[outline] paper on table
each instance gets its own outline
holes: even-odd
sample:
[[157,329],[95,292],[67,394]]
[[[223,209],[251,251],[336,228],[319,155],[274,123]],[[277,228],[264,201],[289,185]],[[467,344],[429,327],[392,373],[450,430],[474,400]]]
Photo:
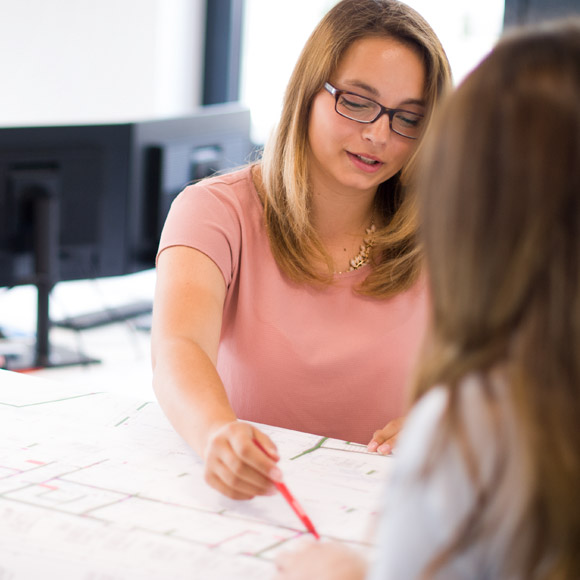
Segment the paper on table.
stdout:
[[[172,428],[156,403],[122,398],[108,393],[89,393],[32,380],[6,380],[3,372],[0,376],[0,420],[3,436],[0,440],[0,577],[28,578],[66,571],[65,576],[115,579],[172,577],[203,578],[268,578],[272,573],[274,555],[307,533],[281,496],[267,496],[244,502],[226,499],[203,483],[203,465]],[[335,538],[353,546],[370,546],[369,533],[385,480],[394,460],[366,452],[362,446],[267,426],[260,426],[277,444],[286,481],[322,536]]]

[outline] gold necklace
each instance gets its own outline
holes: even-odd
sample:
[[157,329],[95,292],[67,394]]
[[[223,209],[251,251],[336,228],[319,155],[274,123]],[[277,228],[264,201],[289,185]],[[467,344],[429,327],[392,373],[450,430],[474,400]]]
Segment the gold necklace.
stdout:
[[360,247],[360,252],[349,261],[350,266],[348,270],[335,272],[337,274],[341,274],[352,271],[357,270],[368,263],[371,249],[374,245],[374,234],[376,230],[373,218],[369,227],[365,231],[366,235],[363,239],[363,242]]

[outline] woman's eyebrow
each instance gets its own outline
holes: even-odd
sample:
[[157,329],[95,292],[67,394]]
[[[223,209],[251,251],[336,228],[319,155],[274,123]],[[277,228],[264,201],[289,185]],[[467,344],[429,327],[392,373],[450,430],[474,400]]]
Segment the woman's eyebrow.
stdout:
[[[359,88],[369,93],[378,99],[380,95],[377,89],[372,86],[365,83],[361,81],[355,80],[345,80],[344,83],[355,88]],[[402,101],[399,105],[415,105],[424,107],[426,102],[422,99],[410,98]]]
[[374,96],[378,98],[380,95],[377,89],[361,81],[355,80],[346,80],[345,83],[346,84],[356,88],[360,88]]
[[399,104],[404,105],[415,105],[423,107],[425,107],[425,101],[422,99],[416,99],[412,98],[410,99],[406,99]]

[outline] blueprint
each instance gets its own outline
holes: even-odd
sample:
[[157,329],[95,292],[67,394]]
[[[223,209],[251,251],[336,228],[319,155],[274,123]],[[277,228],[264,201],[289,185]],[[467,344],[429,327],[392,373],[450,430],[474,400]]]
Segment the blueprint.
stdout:
[[[156,402],[132,399],[105,392],[80,391],[65,385],[0,370],[0,580],[26,580],[38,578],[70,578],[86,580],[177,579],[271,578],[276,555],[309,534],[280,494],[243,501],[228,500],[204,484],[202,462],[174,431]],[[284,481],[306,511],[323,540],[339,540],[360,551],[370,551],[384,483],[395,460],[367,452],[364,446],[263,425],[258,425],[277,444]]]

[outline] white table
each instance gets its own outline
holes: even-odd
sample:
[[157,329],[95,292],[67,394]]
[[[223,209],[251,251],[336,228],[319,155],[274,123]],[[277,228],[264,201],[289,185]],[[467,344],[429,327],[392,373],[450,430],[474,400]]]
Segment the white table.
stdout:
[[[280,495],[242,502],[226,499],[203,483],[201,461],[176,434],[155,402],[119,397],[107,392],[92,392],[12,372],[0,371],[0,577],[21,580],[61,578],[103,580],[156,579],[259,579],[273,576],[275,555],[307,534],[302,524]],[[367,452],[363,446],[262,425],[278,446],[285,480],[323,538],[337,539],[365,551],[370,550],[375,518],[384,482],[394,460]]]

